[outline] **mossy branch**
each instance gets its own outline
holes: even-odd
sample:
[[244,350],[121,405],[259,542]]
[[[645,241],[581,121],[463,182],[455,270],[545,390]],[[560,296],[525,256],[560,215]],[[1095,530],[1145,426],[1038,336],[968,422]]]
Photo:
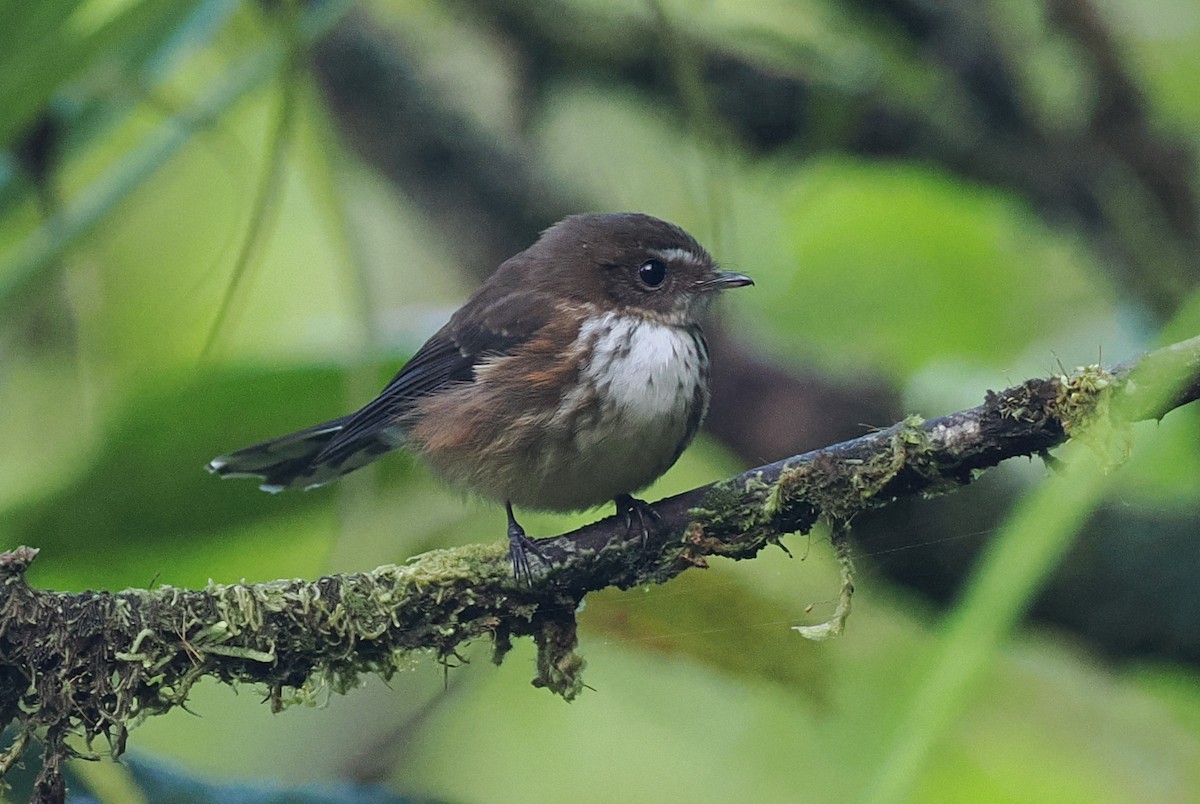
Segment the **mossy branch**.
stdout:
[[[25,547],[0,555],[0,724],[17,726],[17,743],[0,756],[0,776],[33,736],[45,745],[38,795],[51,802],[62,792],[61,762],[72,755],[68,736],[105,737],[114,755],[123,752],[130,723],[184,704],[193,683],[202,677],[264,685],[276,710],[324,685],[345,692],[366,672],[387,678],[423,652],[447,662],[461,644],[481,636],[492,637],[498,662],[517,636],[532,636],[539,650],[535,683],[571,700],[581,690],[583,661],[576,652],[575,612],[584,594],[609,586],[627,587],[665,582],[690,567],[704,567],[708,555],[748,559],[789,533],[808,531],[821,517],[840,525],[858,513],[906,496],[947,492],[1007,458],[1042,454],[1100,418],[1109,424],[1156,417],[1200,397],[1200,337],[1150,353],[1140,361],[1106,370],[1095,366],[989,393],[981,406],[937,419],[911,417],[885,430],[754,469],[655,503],[662,525],[644,544],[616,516],[539,543],[551,565],[536,564],[533,586],[515,583],[503,543],[428,552],[403,566],[386,565],[369,572],[265,583],[72,594],[35,590],[26,583],[25,572],[38,550]],[[848,554],[839,537],[844,589],[839,611],[844,619],[852,586]],[[801,632],[814,637],[838,632],[841,621]]]

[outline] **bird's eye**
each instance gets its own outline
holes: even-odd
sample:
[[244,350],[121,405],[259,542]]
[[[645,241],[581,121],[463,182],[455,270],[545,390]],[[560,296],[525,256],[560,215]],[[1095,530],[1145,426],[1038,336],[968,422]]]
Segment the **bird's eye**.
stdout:
[[644,285],[650,288],[657,288],[663,283],[666,277],[667,269],[665,263],[660,260],[652,259],[642,264],[638,270],[638,276]]

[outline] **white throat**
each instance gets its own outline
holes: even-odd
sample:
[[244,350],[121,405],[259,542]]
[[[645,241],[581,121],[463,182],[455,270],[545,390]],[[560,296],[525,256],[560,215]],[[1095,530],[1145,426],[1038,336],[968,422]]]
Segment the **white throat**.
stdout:
[[693,403],[697,386],[706,367],[707,358],[697,335],[688,330],[632,315],[610,312],[589,318],[580,329],[579,340],[581,344],[592,343],[591,358],[582,367],[587,378],[592,381],[600,398],[617,409],[622,417],[637,423],[657,422],[664,424],[686,414]]

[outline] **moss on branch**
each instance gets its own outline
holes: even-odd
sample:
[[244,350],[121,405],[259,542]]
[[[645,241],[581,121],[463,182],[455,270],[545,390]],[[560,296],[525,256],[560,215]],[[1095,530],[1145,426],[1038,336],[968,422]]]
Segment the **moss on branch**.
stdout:
[[[539,544],[551,564],[536,564],[533,586],[514,583],[504,544],[477,545],[425,553],[403,566],[387,565],[368,572],[264,583],[72,594],[31,589],[24,574],[38,550],[24,547],[0,555],[0,713],[3,725],[16,725],[16,743],[0,756],[1,776],[33,737],[45,745],[39,788],[51,799],[61,787],[60,765],[72,753],[66,739],[80,734],[89,746],[103,736],[115,756],[124,749],[129,725],[184,704],[194,682],[207,675],[228,683],[261,684],[276,711],[324,685],[342,693],[356,686],[365,673],[388,677],[426,655],[446,662],[465,643],[484,635],[492,639],[499,662],[516,637],[531,636],[539,647],[535,683],[569,700],[581,691],[584,662],[577,652],[575,611],[589,591],[664,582],[691,567],[705,567],[707,556],[749,558],[790,532],[806,532],[822,517],[839,526],[859,512],[906,496],[944,493],[1009,457],[1042,454],[1081,430],[1122,433],[1126,420],[1156,417],[1200,396],[1200,342],[1198,338],[1154,352],[1138,365],[1086,369],[989,393],[981,406],[929,421],[914,416],[882,431],[754,469],[655,503],[662,527],[644,543],[615,516]],[[848,610],[854,577],[844,540],[838,543],[844,584],[836,621],[801,632],[813,638],[839,633]],[[1152,391],[1170,382],[1170,394]]]

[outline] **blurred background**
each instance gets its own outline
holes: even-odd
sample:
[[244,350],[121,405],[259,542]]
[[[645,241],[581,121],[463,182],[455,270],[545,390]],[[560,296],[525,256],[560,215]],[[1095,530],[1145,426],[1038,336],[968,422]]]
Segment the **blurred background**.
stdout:
[[[252,581],[367,569],[433,548],[503,538],[503,510],[450,492],[402,453],[320,491],[265,496],[249,481],[220,482],[202,470],[212,456],[349,411],[366,401],[493,268],[566,214],[589,210],[650,212],[688,228],[729,268],[752,274],[758,286],[726,297],[712,324],[714,400],[706,430],[648,500],[893,423],[909,411],[932,417],[981,403],[985,392],[1087,363],[1113,363],[1200,332],[1198,174],[1200,139],[1200,1],[1044,0],[947,4],[910,0],[464,0],[428,1],[42,0],[4,3],[0,31],[0,531],[3,547],[40,546],[30,582],[61,590]],[[661,587],[591,595],[579,616],[590,691],[570,705],[530,686],[534,650],[523,642],[498,669],[478,643],[447,676],[431,656],[390,680],[271,716],[259,691],[202,684],[185,710],[145,722],[129,739],[134,763],[170,769],[197,796],[209,782],[264,800],[276,788],[319,783],[330,797],[382,793],[455,801],[840,801],[861,799],[896,752],[893,739],[977,556],[998,534],[1013,503],[1046,480],[1043,463],[1019,461],[946,498],[906,502],[853,523],[859,590],[844,638],[813,644],[787,629],[829,617],[839,582],[826,531],[795,537],[752,562],[720,562]],[[1023,603],[1031,612],[909,774],[911,800],[1138,802],[1200,799],[1200,457],[1195,409],[1135,427],[1133,453],[1044,587]],[[530,535],[552,536],[606,512],[571,517],[521,514]],[[99,792],[120,767],[76,762],[77,784]]]

